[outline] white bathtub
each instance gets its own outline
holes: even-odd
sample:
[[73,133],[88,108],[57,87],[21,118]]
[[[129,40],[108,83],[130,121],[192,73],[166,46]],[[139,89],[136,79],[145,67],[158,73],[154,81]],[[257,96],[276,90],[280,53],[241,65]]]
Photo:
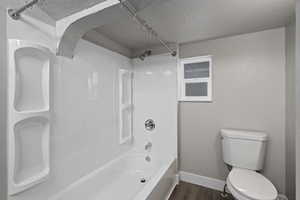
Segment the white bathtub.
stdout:
[[[159,161],[152,158],[150,162],[146,161],[145,155],[139,154],[127,154],[112,161],[74,183],[61,192],[50,199],[51,200],[121,200],[165,200],[177,182],[176,177],[176,161],[174,158],[163,161]],[[140,182],[143,178],[147,181],[144,183]]]

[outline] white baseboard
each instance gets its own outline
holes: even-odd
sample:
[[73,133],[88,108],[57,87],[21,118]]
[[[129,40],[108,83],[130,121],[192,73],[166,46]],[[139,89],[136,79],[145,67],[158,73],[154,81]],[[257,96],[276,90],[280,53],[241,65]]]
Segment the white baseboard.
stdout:
[[288,200],[287,196],[286,196],[283,194],[279,194],[278,196],[278,200]]
[[212,189],[220,191],[224,191],[223,190],[225,184],[225,181],[208,177],[197,175],[195,174],[182,171],[179,172],[180,176],[180,180],[197,185],[198,185]]
[[[190,183],[212,189],[220,191],[223,191],[224,186],[226,183],[225,181],[208,177],[202,176],[187,172],[181,171],[179,173],[179,179],[182,181]],[[278,200],[288,200],[288,198],[283,194],[279,194],[278,196]]]

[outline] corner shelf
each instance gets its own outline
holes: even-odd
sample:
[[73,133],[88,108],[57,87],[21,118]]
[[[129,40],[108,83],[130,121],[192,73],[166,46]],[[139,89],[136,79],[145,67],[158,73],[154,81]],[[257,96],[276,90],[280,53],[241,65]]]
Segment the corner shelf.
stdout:
[[30,188],[46,179],[50,172],[49,159],[50,153],[49,149],[50,123],[49,113],[50,109],[49,102],[49,73],[52,62],[53,55],[48,48],[26,41],[10,39],[9,42],[9,61],[8,78],[9,82],[8,99],[8,191],[9,195],[13,195]]

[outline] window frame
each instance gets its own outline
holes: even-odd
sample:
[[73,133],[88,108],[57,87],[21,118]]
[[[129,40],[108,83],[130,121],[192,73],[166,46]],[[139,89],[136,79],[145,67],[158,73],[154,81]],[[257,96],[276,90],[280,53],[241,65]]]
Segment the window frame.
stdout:
[[[178,79],[179,83],[178,82],[179,88],[179,101],[191,101],[208,102],[212,102],[212,81],[213,77],[212,62],[212,58],[211,54],[206,56],[202,56],[187,58],[181,59],[179,63],[178,75]],[[184,76],[184,65],[186,64],[199,63],[201,62],[209,62],[209,77],[201,78],[190,78],[186,79]],[[207,83],[207,96],[186,96],[186,84],[189,83],[203,83],[203,82]]]

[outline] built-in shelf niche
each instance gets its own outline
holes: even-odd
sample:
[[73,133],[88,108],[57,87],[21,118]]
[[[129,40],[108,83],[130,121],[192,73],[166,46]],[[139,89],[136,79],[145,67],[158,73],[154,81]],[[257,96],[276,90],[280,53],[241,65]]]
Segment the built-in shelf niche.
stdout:
[[36,48],[30,47],[23,47],[15,51],[15,60],[16,80],[15,94],[14,105],[15,109],[19,112],[38,111],[44,111],[49,109],[49,73],[50,59],[47,53]]
[[19,40],[11,39],[9,45],[8,88],[8,178],[8,191],[9,195],[14,195],[30,188],[46,180],[50,171],[49,162],[50,152],[49,147],[50,127],[49,84],[50,68],[52,64],[52,59],[53,55],[48,48],[31,42]]
[[132,137],[132,85],[132,73],[130,70],[126,69],[120,69],[119,72],[119,128],[120,140],[120,144],[123,144],[128,142],[131,141]]
[[15,161],[14,180],[17,185],[26,183],[29,180],[33,180],[39,177],[43,176],[49,172],[49,122],[47,118],[43,117],[31,117],[23,120],[17,123],[14,128],[15,144]]

